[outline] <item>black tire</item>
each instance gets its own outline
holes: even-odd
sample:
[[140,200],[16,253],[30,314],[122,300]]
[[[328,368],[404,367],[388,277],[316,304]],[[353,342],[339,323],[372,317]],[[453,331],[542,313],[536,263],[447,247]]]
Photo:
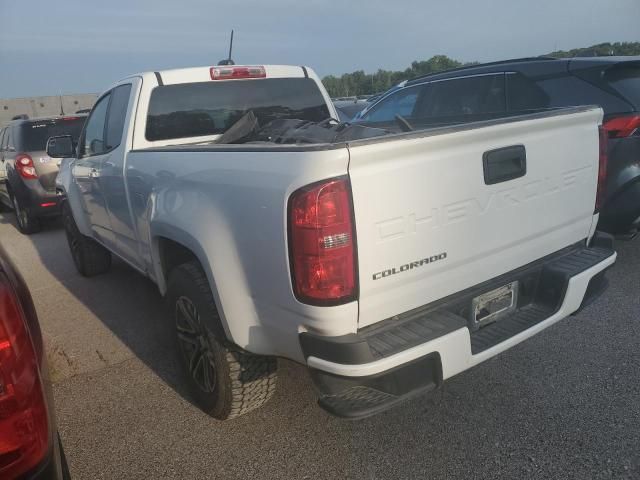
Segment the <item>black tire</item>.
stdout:
[[255,355],[230,345],[226,338],[206,275],[197,261],[191,261],[175,268],[169,275],[167,298],[172,317],[178,351],[196,404],[206,413],[217,419],[224,420],[231,419],[249,412],[261,406],[271,398],[275,391],[277,375],[277,360],[273,357]]
[[11,200],[13,204],[18,228],[21,233],[28,235],[39,232],[41,229],[41,223],[39,218],[31,213],[29,209],[25,207],[19,199],[12,195],[11,196]]
[[81,234],[76,224],[67,201],[63,203],[62,211],[63,222],[69,246],[74,263],[79,273],[85,277],[89,277],[101,274],[106,272],[110,269],[112,258],[109,251],[93,239]]

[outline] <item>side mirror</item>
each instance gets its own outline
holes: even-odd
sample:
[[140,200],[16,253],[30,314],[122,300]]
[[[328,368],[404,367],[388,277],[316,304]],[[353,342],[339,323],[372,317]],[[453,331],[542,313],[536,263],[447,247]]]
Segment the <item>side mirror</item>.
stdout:
[[99,154],[103,152],[104,148],[104,142],[101,140],[97,139],[93,139],[90,143],[90,149],[92,154]]
[[75,151],[71,135],[65,135],[61,136],[50,137],[47,142],[46,147],[46,151],[48,156],[54,158],[59,158],[70,157],[75,156]]

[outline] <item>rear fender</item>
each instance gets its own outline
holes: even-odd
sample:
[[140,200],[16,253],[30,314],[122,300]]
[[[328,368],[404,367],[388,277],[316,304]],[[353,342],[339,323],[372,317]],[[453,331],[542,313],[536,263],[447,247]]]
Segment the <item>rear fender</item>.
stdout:
[[[207,228],[213,223],[207,221],[182,223],[180,217],[165,218],[161,216],[151,220],[150,228],[151,238],[151,267],[158,287],[162,295],[166,295],[169,272],[165,270],[160,246],[162,238],[170,240],[188,249],[199,262],[206,275],[226,337],[231,342],[243,348],[251,346],[254,350],[258,345],[268,344],[265,340],[256,342],[256,337],[262,329],[255,314],[256,309],[246,289],[247,283],[239,262],[224,262],[224,258],[231,258],[238,253],[233,242],[223,231]],[[241,311],[237,311],[238,301],[224,302],[216,278],[224,278],[226,291],[233,288],[239,298],[243,298]],[[198,231],[189,230],[190,225]],[[205,245],[198,239],[205,239]],[[227,319],[234,318],[233,324]]]

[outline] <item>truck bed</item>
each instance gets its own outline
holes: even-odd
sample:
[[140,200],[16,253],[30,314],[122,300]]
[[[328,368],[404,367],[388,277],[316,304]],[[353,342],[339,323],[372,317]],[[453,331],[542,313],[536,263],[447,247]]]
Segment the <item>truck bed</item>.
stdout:
[[[296,336],[301,329],[332,335],[354,333],[366,326],[380,322],[488,280],[590,237],[595,227],[594,210],[598,169],[598,126],[602,113],[598,108],[580,107],[333,144],[277,145],[178,145],[135,150],[128,153],[126,172],[135,221],[142,240],[142,255],[151,276],[162,285],[162,275],[153,259],[153,237],[176,233],[204,253],[223,313],[234,321],[227,321],[230,337],[239,345],[257,353],[274,353],[302,360]],[[292,192],[315,181],[348,175],[352,190],[356,232],[359,294],[356,302],[329,308],[302,304],[292,296],[287,233],[287,202]],[[524,176],[487,186],[483,174],[483,153],[520,144],[527,154]],[[256,328],[250,336],[247,326]],[[419,268],[410,265],[423,261]],[[440,256],[436,262],[425,261]]]

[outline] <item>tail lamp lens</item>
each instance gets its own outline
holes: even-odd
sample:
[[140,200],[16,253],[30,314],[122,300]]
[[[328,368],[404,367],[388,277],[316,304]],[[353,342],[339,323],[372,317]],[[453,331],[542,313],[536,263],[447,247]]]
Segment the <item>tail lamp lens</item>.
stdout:
[[319,305],[333,305],[345,303],[356,299],[356,275],[355,244],[350,185],[348,179],[341,177],[308,186],[296,191],[291,197],[289,207],[290,250],[293,286],[297,298],[304,303]]
[[15,161],[15,167],[18,172],[20,176],[26,179],[37,179],[38,177],[34,165],[32,158],[26,154],[17,154]]
[[30,336],[27,330],[23,311],[6,276],[0,272],[0,478],[16,478],[35,468],[45,457],[49,443],[49,434],[46,405],[39,370],[39,362]]
[[603,204],[606,191],[607,170],[608,158],[608,132],[603,126],[599,128],[599,160],[598,177],[596,198],[595,207],[595,213],[599,212]]
[[622,138],[631,136],[640,132],[640,115],[635,114],[633,115],[628,115],[611,118],[605,122],[604,121],[603,128],[607,133],[609,138]]

